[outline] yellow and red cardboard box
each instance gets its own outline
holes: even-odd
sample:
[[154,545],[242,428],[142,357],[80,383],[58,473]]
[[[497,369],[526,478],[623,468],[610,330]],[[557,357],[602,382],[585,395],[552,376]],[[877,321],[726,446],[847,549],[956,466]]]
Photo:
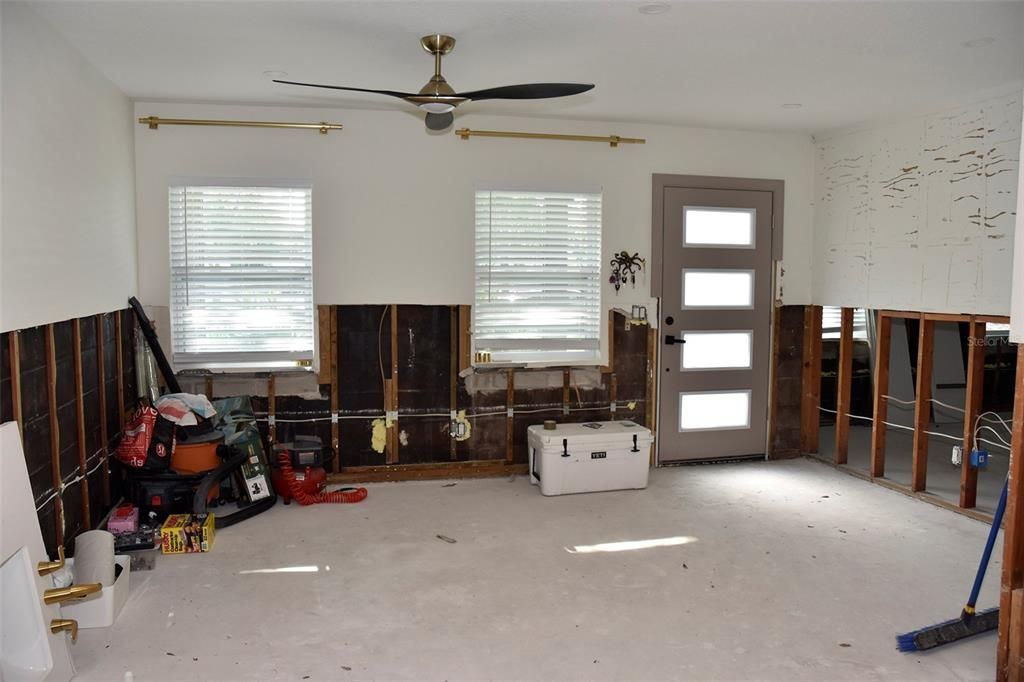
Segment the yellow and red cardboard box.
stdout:
[[168,516],[161,529],[161,546],[163,554],[197,553],[210,551],[213,547],[215,531],[215,520],[212,514],[177,514]]

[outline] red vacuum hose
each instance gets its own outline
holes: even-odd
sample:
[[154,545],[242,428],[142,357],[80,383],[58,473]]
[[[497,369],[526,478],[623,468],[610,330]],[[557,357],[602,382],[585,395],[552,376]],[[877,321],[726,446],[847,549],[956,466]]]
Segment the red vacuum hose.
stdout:
[[368,493],[366,489],[361,487],[350,491],[321,492],[316,494],[306,493],[296,479],[294,474],[289,455],[283,452],[279,457],[279,462],[283,477],[291,493],[292,498],[296,500],[303,506],[320,503],[355,503],[363,501],[367,497]]

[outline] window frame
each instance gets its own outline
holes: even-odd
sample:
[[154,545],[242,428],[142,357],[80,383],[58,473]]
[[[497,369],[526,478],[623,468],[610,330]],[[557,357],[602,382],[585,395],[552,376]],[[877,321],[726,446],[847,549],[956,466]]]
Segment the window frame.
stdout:
[[[193,371],[212,370],[216,372],[250,374],[269,371],[306,373],[318,371],[320,342],[316,300],[315,269],[315,240],[313,198],[315,190],[313,181],[308,179],[170,176],[167,183],[165,214],[168,244],[168,311],[171,363],[177,371]],[[194,360],[184,359],[176,349],[174,314],[174,251],[171,230],[171,193],[177,188],[187,188],[192,187],[258,188],[308,190],[309,196],[310,224],[310,307],[312,348],[307,351],[278,351],[250,352],[245,360],[236,362],[228,359],[245,351],[234,350],[220,354],[213,353],[197,354]]]

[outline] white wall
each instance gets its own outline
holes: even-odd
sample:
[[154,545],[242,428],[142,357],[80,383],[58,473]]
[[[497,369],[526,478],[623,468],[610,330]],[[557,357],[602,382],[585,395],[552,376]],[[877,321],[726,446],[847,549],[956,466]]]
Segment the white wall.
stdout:
[[1007,94],[969,103],[950,111],[890,123],[817,142],[814,220],[814,302],[818,304],[946,312],[1009,314],[1013,242],[1021,135],[1021,91],[1016,89]]
[[[325,304],[468,304],[473,298],[473,201],[474,187],[603,188],[605,212],[604,253],[627,249],[651,256],[651,173],[699,174],[781,179],[785,181],[785,271],[783,300],[788,303],[810,302],[810,217],[814,150],[809,136],[695,129],[662,126],[459,115],[456,127],[647,137],[646,145],[624,145],[614,150],[602,144],[477,138],[464,141],[451,134],[427,134],[420,117],[405,112],[136,103],[137,116],[341,122],[345,130],[324,136],[307,131],[167,126],[155,131],[136,125],[137,200],[139,233],[140,300],[155,307],[168,305],[167,188],[174,176],[309,179],[313,184],[316,301]],[[607,307],[649,302],[647,279],[617,295],[607,282],[604,294]]]
[[0,214],[0,232],[3,244],[0,271],[0,330],[7,331],[124,307],[137,286],[132,109],[130,101],[25,4],[2,2],[2,133],[2,167],[0,185],[4,200]]
[[[1018,189],[1016,209],[1016,221],[1013,266],[1013,288],[1011,306],[1011,327],[1010,340],[1015,343],[1024,343],[1024,137],[1023,135],[1018,157],[1020,169],[1018,177]],[[1024,119],[1021,126],[1024,128]]]

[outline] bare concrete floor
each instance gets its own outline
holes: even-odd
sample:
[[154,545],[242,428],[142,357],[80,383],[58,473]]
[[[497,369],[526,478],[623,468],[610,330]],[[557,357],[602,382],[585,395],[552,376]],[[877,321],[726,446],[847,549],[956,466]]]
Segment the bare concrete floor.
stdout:
[[[130,670],[136,680],[663,680],[985,680],[994,678],[995,636],[987,635],[921,655],[903,655],[894,649],[894,635],[958,615],[986,535],[986,525],[871,484],[805,459],[784,462],[670,468],[653,471],[648,490],[545,498],[523,478],[372,485],[367,502],[356,505],[278,508],[220,533],[210,554],[160,557],[155,571],[132,574],[132,594],[118,621],[110,629],[82,631],[73,650],[80,680],[119,680]],[[579,546],[659,539],[674,545],[573,554]],[[1000,565],[996,562],[982,596],[984,607],[995,603]]]

